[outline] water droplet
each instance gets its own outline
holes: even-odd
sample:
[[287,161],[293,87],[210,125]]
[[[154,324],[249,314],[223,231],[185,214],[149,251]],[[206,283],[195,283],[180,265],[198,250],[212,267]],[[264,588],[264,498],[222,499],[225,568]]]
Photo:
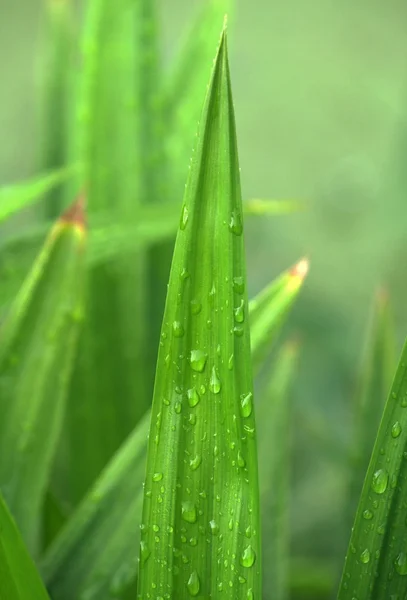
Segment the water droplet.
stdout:
[[190,360],[191,368],[195,371],[199,372],[203,372],[204,369],[206,364],[207,358],[207,354],[202,351],[198,349],[196,350],[192,350],[190,356]]
[[229,230],[236,235],[240,236],[242,234],[243,228],[242,220],[241,216],[238,212],[234,211],[233,211],[231,215],[230,221],[229,224]]
[[182,513],[182,517],[186,522],[191,523],[195,523],[197,519],[197,514],[196,507],[194,503],[190,501],[186,501],[182,503],[181,509]]
[[245,418],[249,417],[251,415],[253,407],[253,396],[252,392],[247,393],[249,394],[242,394],[240,398],[241,402],[240,405],[241,415]]
[[256,555],[254,550],[250,544],[244,551],[240,559],[240,564],[244,567],[248,567],[246,568],[252,567],[256,559]]
[[244,310],[244,301],[242,298],[240,305],[234,309],[234,317],[236,321],[236,322],[241,323],[243,322],[245,317]]
[[250,538],[252,534],[251,526],[250,525],[245,529],[245,533],[246,537]]
[[402,429],[401,425],[399,421],[396,421],[393,425],[391,430],[391,434],[393,438],[396,438],[400,436]]
[[396,571],[401,575],[406,575],[407,573],[407,557],[406,553],[402,552],[400,552],[396,558],[394,563]]
[[234,356],[233,354],[229,357],[228,362],[228,369],[231,370],[233,369],[234,363]]
[[200,399],[200,397],[196,389],[197,388],[192,388],[187,391],[187,395],[188,403],[190,407],[194,407],[199,403]]
[[212,369],[210,381],[209,386],[210,391],[215,394],[219,393],[221,389],[221,383],[218,376],[216,368],[215,369],[215,365]]
[[201,303],[196,300],[191,300],[190,305],[191,309],[191,313],[195,315],[199,314],[201,311],[202,307]]
[[196,423],[196,415],[192,413],[189,416],[189,420],[188,420],[191,425],[195,425]]
[[380,469],[374,473],[372,481],[372,490],[378,494],[381,494],[385,492],[387,488],[389,476],[386,470]]
[[243,294],[245,288],[244,279],[242,276],[238,276],[233,278],[233,288],[235,292],[239,294]]
[[149,557],[151,553],[150,549],[149,549],[147,544],[145,541],[141,541],[140,544],[140,555],[141,561],[142,563],[146,562]]
[[182,409],[182,405],[180,401],[178,400],[177,400],[174,405],[174,409],[176,413],[176,414],[180,414]]
[[180,278],[183,282],[184,281],[190,277],[190,274],[186,268],[184,267],[181,272],[180,274]]
[[367,520],[371,520],[373,517],[373,512],[368,509],[366,509],[363,513],[363,518]]
[[[401,406],[403,407],[407,407],[407,397],[406,395],[404,396],[403,397],[401,401]],[[395,398],[395,395],[394,396]]]
[[368,549],[364,549],[360,556],[360,559],[362,563],[367,564],[370,560],[370,552]]
[[190,576],[187,583],[187,588],[191,596],[196,596],[199,594],[200,588],[200,582],[199,577],[197,571],[193,571]]
[[239,324],[240,325],[236,325],[233,329],[234,334],[238,337],[242,337],[244,333],[244,328],[243,326]]
[[218,535],[219,531],[219,527],[215,520],[211,520],[210,523],[209,523],[212,535]]
[[196,455],[193,459],[190,460],[189,465],[191,469],[191,470],[195,470],[201,465],[202,459],[200,455]]
[[174,321],[172,326],[174,335],[175,337],[179,338],[183,337],[184,333],[184,328],[180,321]]
[[159,472],[155,472],[157,473],[154,473],[152,478],[154,482],[158,482],[162,480],[163,478],[163,473]]
[[181,215],[180,224],[180,228],[181,230],[185,230],[186,227],[188,222],[189,215],[188,210],[185,204],[184,204],[182,208]]
[[238,465],[240,468],[244,468],[246,466],[246,462],[241,453],[239,449],[238,454],[237,461]]
[[252,589],[250,588],[247,593],[247,600],[254,600],[254,594]]

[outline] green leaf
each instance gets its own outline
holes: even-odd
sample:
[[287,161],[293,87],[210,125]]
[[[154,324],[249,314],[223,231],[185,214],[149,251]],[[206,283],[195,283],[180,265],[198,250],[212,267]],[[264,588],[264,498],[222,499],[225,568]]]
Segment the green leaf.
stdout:
[[351,497],[349,503],[353,518],[362,487],[383,410],[385,399],[391,384],[396,364],[396,342],[394,334],[394,324],[388,295],[381,289],[376,295],[366,337],[363,360],[360,370],[357,393],[355,399],[355,421],[353,451],[351,459]]
[[263,588],[265,597],[277,600],[286,600],[289,595],[289,517],[288,513],[289,499],[290,449],[290,416],[291,410],[289,392],[295,372],[298,352],[298,344],[289,340],[279,352],[277,360],[270,374],[267,392],[256,405],[257,429],[259,444],[259,470],[261,501],[263,544],[263,560],[267,568],[263,570]]
[[251,329],[251,342],[252,346],[255,350],[252,357],[254,369],[261,363],[270,346],[270,341],[275,339],[284,322],[287,315],[299,293],[309,268],[309,264],[307,259],[302,259],[290,269],[282,274],[259,294],[251,303],[250,309]]
[[[245,287],[245,275],[241,195],[234,119],[225,33],[224,29],[221,39],[203,112],[200,131],[186,189],[171,271],[158,358],[148,453],[142,524],[138,595],[170,595],[180,600],[196,596],[217,596],[222,586],[224,598],[261,597],[259,501],[250,350],[247,297],[244,289],[232,285],[237,276]],[[244,533],[250,529],[250,538]]]
[[[91,249],[88,294],[88,318],[81,338],[74,380],[70,395],[67,435],[66,469],[68,473],[62,497],[74,506],[82,497],[101,470],[149,406],[153,379],[145,349],[148,343],[146,314],[148,302],[146,297],[147,269],[145,253],[132,251],[130,237],[137,228],[142,204],[158,193],[152,185],[163,178],[157,175],[155,160],[161,138],[155,127],[159,120],[155,97],[159,79],[156,66],[156,19],[154,15],[154,1],[144,0],[139,2],[95,0],[87,4],[84,22],[83,67],[78,104],[78,118],[74,134],[77,156],[85,165],[90,218],[108,214],[113,240],[111,245],[104,243],[104,235],[94,235],[97,259]],[[78,443],[77,431],[87,430],[86,439]]]
[[85,597],[89,600],[116,598],[120,590],[124,589],[136,578],[137,564],[137,557],[134,552],[140,537],[139,529],[142,506],[142,482],[145,475],[146,444],[150,417],[148,412],[102,473],[61,534],[56,540],[42,562],[41,571],[53,598],[63,599]]
[[[69,162],[69,154],[68,135],[72,120],[72,111],[74,104],[71,100],[74,95],[74,80],[75,34],[73,9],[72,2],[65,0],[45,0],[46,16],[46,44],[42,67],[42,94],[41,111],[42,125],[41,129],[40,158],[42,168],[49,170],[64,168]],[[50,192],[47,196],[45,207],[45,217],[54,220],[61,214],[63,207],[63,189],[57,189]]]
[[[133,548],[139,544],[141,513],[143,497],[142,484],[144,479],[148,432],[151,417],[149,412],[137,426],[127,441],[121,447],[75,512],[62,532],[45,556],[41,571],[53,596],[59,600],[69,600],[73,597],[80,597],[83,593],[88,600],[108,600],[112,597],[111,590],[128,589],[130,579],[135,577],[133,556]],[[250,307],[258,305],[256,297],[249,304],[250,325],[255,326],[260,312],[253,314]],[[271,298],[267,314],[271,322],[279,319],[278,312],[273,309],[273,298]],[[252,344],[251,351],[253,356],[257,356],[257,348]],[[267,323],[266,330],[274,329]]]
[[338,596],[338,600],[350,600],[355,597],[365,600],[387,600],[391,598],[404,598],[407,592],[407,552],[405,530],[405,501],[407,490],[407,408],[407,344],[405,344],[398,367],[384,411],[363,487],[353,527]]
[[66,180],[68,176],[72,175],[72,169],[65,169],[37,177],[31,181],[0,187],[0,223],[14,214],[34,203],[38,201],[48,192],[56,186]]
[[12,517],[0,493],[0,529],[1,533],[0,540],[0,598],[7,600],[49,600],[49,597],[36,570],[35,566],[25,547],[20,534]]
[[79,322],[83,309],[82,288],[85,234],[81,206],[78,202],[60,218],[54,227],[15,300],[8,311],[0,330],[0,454],[0,487],[28,546],[34,554],[38,549],[40,533],[39,529],[41,516],[40,512],[50,472],[51,464],[60,432],[65,401],[65,394],[71,370]]

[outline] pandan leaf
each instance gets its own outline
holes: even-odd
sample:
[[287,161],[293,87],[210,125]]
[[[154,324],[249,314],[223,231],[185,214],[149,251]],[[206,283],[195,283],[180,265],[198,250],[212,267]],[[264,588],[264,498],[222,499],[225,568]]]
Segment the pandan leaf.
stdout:
[[[126,590],[136,577],[133,548],[138,545],[140,537],[140,527],[143,496],[142,484],[144,479],[147,442],[151,416],[149,412],[139,423],[133,432],[115,455],[79,506],[44,558],[41,570],[48,587],[54,597],[60,600],[69,600],[73,597],[80,597],[83,593],[88,600],[108,600],[122,589]],[[279,321],[278,311],[273,309],[273,298],[269,298],[269,319]],[[251,307],[257,303],[256,297],[249,304],[250,325],[255,327],[257,316],[251,312]],[[251,352],[254,357],[257,353],[256,346],[252,345]],[[274,329],[271,325],[265,324],[266,331]],[[279,302],[280,309],[287,310]]]
[[37,572],[34,564],[26,548],[16,525],[0,493],[0,598],[7,600],[49,600],[49,597]]
[[79,323],[83,310],[82,284],[84,264],[85,231],[81,201],[77,201],[56,223],[14,302],[8,311],[0,329],[0,488],[28,546],[34,554],[38,549],[40,533],[39,529],[41,516],[40,512],[61,427],[68,381],[70,375]]
[[[40,159],[42,168],[49,170],[64,168],[69,161],[68,133],[72,119],[71,113],[73,104],[71,100],[74,93],[74,67],[73,63],[76,38],[74,30],[73,8],[71,0],[45,0],[46,16],[46,45],[42,72],[42,127],[41,154]],[[63,190],[57,189],[49,192],[45,205],[45,217],[55,220],[63,209]]]
[[251,303],[251,342],[252,346],[255,350],[252,357],[254,368],[262,361],[270,345],[270,339],[275,337],[281,327],[301,288],[309,268],[309,263],[307,259],[302,259],[295,265],[281,275],[259,294]]
[[356,598],[367,600],[386,600],[405,597],[407,592],[407,551],[405,531],[405,501],[407,490],[407,366],[407,344],[405,344],[381,421],[359,502],[346,558],[338,596],[338,600],[349,600]]
[[[66,468],[69,474],[62,497],[75,505],[83,496],[107,462],[133,428],[150,404],[153,376],[148,366],[146,305],[147,267],[144,252],[135,252],[128,242],[139,221],[141,206],[146,199],[151,200],[155,193],[151,185],[158,180],[155,161],[156,143],[161,143],[160,132],[155,133],[157,118],[154,86],[159,84],[155,64],[156,22],[153,1],[145,0],[139,2],[95,0],[87,4],[84,23],[83,70],[76,131],[76,146],[79,159],[86,165],[86,184],[89,196],[90,219],[108,213],[110,224],[117,234],[123,222],[127,225],[119,234],[119,238],[124,235],[124,250],[120,243],[98,245],[100,257],[93,261],[91,250],[88,295],[88,317],[81,339],[74,382],[70,393]],[[79,444],[77,431],[87,430],[86,438]]]
[[357,393],[355,399],[355,421],[353,450],[351,464],[351,497],[349,501],[353,516],[355,511],[374,444],[387,393],[391,385],[396,365],[396,344],[393,319],[388,295],[384,290],[380,290],[376,295],[366,337],[363,360],[360,370]]
[[[196,596],[217,596],[222,589],[224,598],[261,597],[259,500],[247,299],[245,289],[245,275],[241,194],[234,119],[227,54],[226,31],[223,30],[203,111],[200,130],[187,184],[172,265],[158,358],[148,452],[143,511],[138,594],[142,597],[149,595],[176,597],[180,600]],[[235,278],[241,278],[242,286],[233,285]]]
[[40,200],[42,196],[54,188],[72,174],[72,169],[65,169],[37,177],[27,182],[18,183],[0,188],[0,223],[14,214],[34,203]]
[[267,391],[256,405],[257,431],[259,442],[259,469],[261,500],[263,543],[263,560],[267,568],[263,570],[263,588],[265,597],[277,600],[286,600],[289,596],[289,518],[288,509],[290,501],[289,494],[290,454],[290,416],[291,410],[289,398],[290,387],[295,373],[298,351],[298,343],[289,340],[279,352],[277,361],[271,372]]

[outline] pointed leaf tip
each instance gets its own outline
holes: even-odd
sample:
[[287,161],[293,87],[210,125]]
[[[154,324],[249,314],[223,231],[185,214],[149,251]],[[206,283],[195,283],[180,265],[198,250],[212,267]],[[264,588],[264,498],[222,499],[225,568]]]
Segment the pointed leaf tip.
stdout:
[[60,218],[60,221],[66,223],[73,224],[84,230],[86,227],[86,198],[84,193],[82,192],[75,201],[63,214]]
[[309,261],[307,258],[303,258],[291,268],[291,275],[295,277],[298,277],[301,281],[304,280],[308,273],[309,269]]

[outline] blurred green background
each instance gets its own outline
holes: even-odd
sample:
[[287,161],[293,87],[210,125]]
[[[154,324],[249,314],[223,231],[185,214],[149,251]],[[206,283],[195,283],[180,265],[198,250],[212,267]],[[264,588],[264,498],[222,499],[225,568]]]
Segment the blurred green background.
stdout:
[[[407,154],[406,104],[407,96],[407,5],[400,0],[370,0],[333,2],[329,0],[238,0],[230,31],[231,60],[244,198],[260,197],[304,200],[307,210],[293,215],[248,220],[246,230],[250,292],[254,294],[282,270],[304,255],[311,259],[311,271],[302,295],[286,328],[285,335],[295,330],[302,340],[302,353],[293,395],[297,410],[292,425],[295,443],[292,556],[311,552],[332,563],[334,572],[339,576],[349,531],[344,527],[347,475],[345,454],[352,428],[351,405],[363,341],[373,296],[379,284],[388,288],[393,302],[399,346],[407,331],[404,270],[407,248],[405,226],[407,220],[405,158]],[[5,184],[35,174],[38,166],[39,110],[39,58],[44,32],[41,0],[0,0],[1,93],[0,98],[0,183]],[[162,56],[165,64],[172,58],[179,39],[200,3],[196,0],[160,0],[163,39]]]

